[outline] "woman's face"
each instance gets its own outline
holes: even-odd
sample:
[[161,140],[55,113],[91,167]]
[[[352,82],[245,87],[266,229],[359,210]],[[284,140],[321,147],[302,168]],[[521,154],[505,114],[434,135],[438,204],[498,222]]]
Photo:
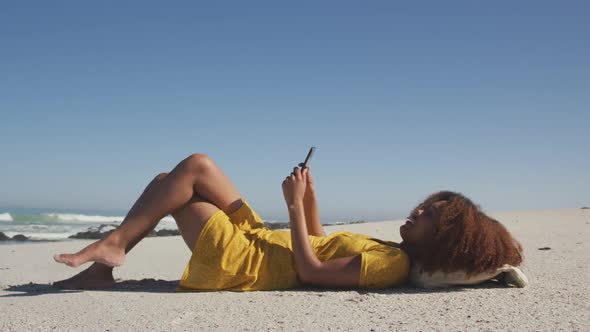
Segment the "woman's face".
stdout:
[[400,227],[400,235],[405,242],[414,248],[418,248],[427,243],[434,237],[435,230],[434,219],[437,212],[437,208],[446,202],[445,200],[426,205],[414,210],[407,219],[406,223]]

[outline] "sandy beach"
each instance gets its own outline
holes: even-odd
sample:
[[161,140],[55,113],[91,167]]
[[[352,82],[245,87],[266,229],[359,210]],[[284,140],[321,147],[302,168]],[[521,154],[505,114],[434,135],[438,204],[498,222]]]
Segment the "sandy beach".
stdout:
[[[0,331],[60,331],[197,330],[243,331],[276,330],[297,331],[330,330],[379,331],[390,330],[525,330],[529,331],[590,330],[590,209],[558,210],[498,212],[489,214],[502,222],[523,245],[525,250],[525,262],[522,268],[531,283],[527,288],[507,288],[490,283],[475,287],[432,290],[407,287],[376,291],[305,288],[282,291],[175,293],[175,286],[190,256],[189,252],[180,237],[147,238],[129,254],[125,266],[114,270],[119,283],[114,289],[90,291],[61,291],[51,287],[51,282],[68,277],[88,266],[73,269],[52,261],[53,253],[76,251],[92,241],[86,239],[63,242],[10,244],[0,245]],[[398,229],[402,221],[382,221],[369,223],[329,226],[325,228],[327,234],[341,229],[370,235],[387,240],[400,241]]]

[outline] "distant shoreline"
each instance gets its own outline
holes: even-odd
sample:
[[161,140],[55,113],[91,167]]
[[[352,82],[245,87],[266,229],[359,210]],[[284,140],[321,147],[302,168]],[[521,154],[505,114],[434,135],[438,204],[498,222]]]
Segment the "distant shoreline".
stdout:
[[[80,220],[91,218],[100,219],[113,217],[66,214],[57,215],[43,214],[39,218],[52,218],[48,220],[37,220],[29,222],[25,220],[21,220],[15,218],[30,216],[16,215],[14,220],[3,220],[0,224],[0,244],[41,243],[66,242],[76,239],[99,239],[105,236],[119,225],[122,220],[111,220],[100,223],[95,221]],[[583,205],[577,208],[567,209],[554,209],[486,212],[488,214],[497,217],[499,221],[503,223],[508,221],[509,216],[517,214],[524,215],[540,213],[549,214],[560,213],[560,211],[578,211],[585,214],[590,210],[588,206]],[[164,217],[154,231],[147,237],[163,237],[180,235],[173,217]],[[371,221],[363,220],[343,221],[332,223],[322,223],[323,227],[369,223],[396,222],[402,222],[406,218]],[[277,222],[267,221],[263,219],[265,226],[273,230],[289,230],[289,222]],[[52,227],[58,228],[71,227],[69,232],[52,231]],[[26,227],[43,227],[40,232]],[[5,218],[13,216],[8,213],[0,213]],[[67,218],[78,218],[75,220],[67,220]]]

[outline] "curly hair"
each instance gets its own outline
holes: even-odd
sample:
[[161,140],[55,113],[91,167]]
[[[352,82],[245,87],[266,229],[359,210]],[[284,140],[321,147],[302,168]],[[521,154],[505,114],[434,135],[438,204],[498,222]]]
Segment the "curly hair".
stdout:
[[[428,197],[411,212],[415,214],[419,208],[428,212],[434,222],[434,238],[427,244],[417,250],[416,260],[421,264],[423,271],[431,274],[436,271],[450,272],[460,270],[465,271],[467,276],[498,268],[505,264],[516,266],[520,265],[524,259],[522,245],[513,238],[506,228],[498,221],[488,216],[481,211],[480,207],[462,194],[450,191],[441,191],[432,194]],[[446,201],[436,207],[434,202]]]

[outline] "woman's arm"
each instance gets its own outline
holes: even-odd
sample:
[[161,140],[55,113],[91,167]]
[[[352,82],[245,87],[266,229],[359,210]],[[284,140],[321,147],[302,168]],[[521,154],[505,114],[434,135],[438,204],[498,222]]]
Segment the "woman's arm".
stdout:
[[344,287],[349,286],[354,287],[359,285],[361,264],[361,255],[340,258],[326,262],[321,262],[316,255],[310,243],[305,216],[305,210],[303,202],[303,198],[306,189],[307,175],[308,170],[301,172],[296,166],[291,175],[286,177],[282,184],[283,193],[287,204],[289,214],[291,230],[291,237],[296,270],[299,278],[302,282],[326,286]]
[[306,222],[308,234],[321,237],[327,236],[326,235],[320,222],[320,218],[318,208],[317,200],[315,194],[315,190],[308,190],[305,194],[303,201]]
[[309,166],[304,169],[306,176],[306,183],[305,192],[303,196],[303,200],[305,213],[305,217],[308,231],[310,236],[311,235],[322,237],[326,236],[326,235],[321,225],[316,196],[315,193],[315,186],[310,167]]
[[339,258],[322,262],[317,258],[309,240],[305,219],[305,215],[303,203],[294,203],[289,205],[289,213],[291,229],[291,237],[297,272],[300,280],[304,283],[327,287],[359,287],[361,263],[361,255]]

